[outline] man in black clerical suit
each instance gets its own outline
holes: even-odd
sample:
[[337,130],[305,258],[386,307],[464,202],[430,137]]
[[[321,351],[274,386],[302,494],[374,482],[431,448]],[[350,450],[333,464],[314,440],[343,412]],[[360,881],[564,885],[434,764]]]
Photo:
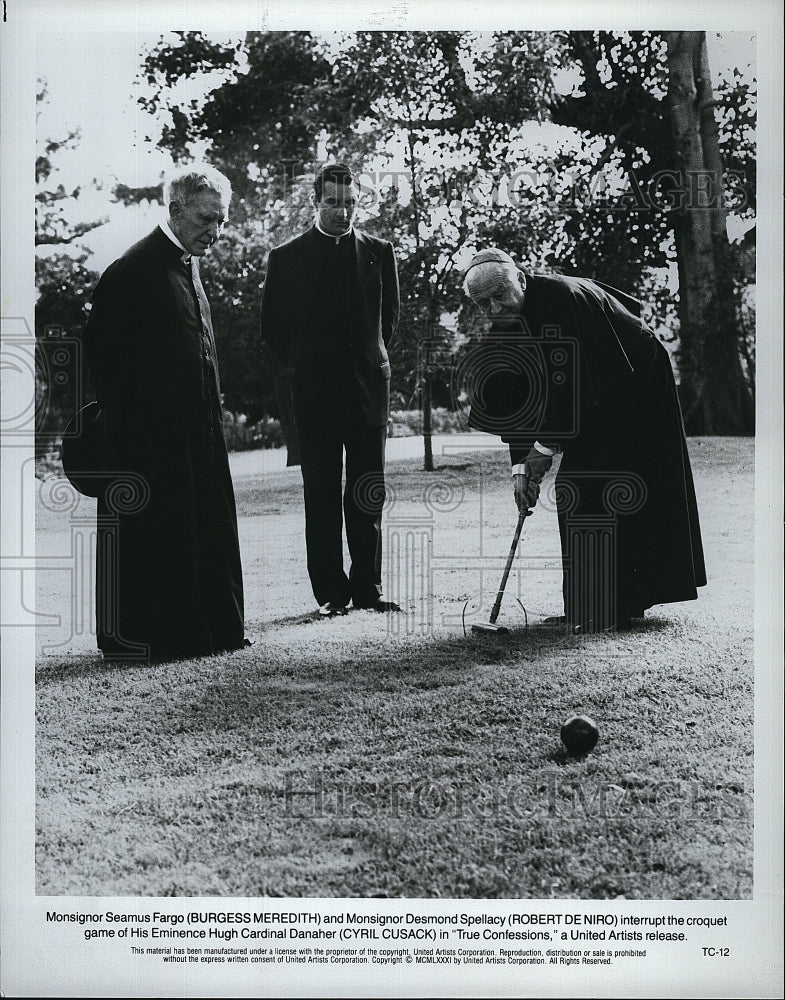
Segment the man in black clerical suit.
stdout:
[[697,599],[697,588],[707,584],[693,480],[673,374],[667,352],[641,320],[638,301],[603,283],[581,278],[524,274],[504,251],[489,248],[476,255],[465,272],[465,290],[493,321],[470,362],[474,376],[471,425],[500,435],[510,448],[515,498],[519,510],[531,510],[537,502],[542,479],[551,466],[554,449],[563,451],[554,490],[561,538],[565,621],[576,633],[622,629],[654,605]]
[[[385,611],[398,609],[382,597],[382,513],[384,498],[384,456],[389,405],[390,365],[387,350],[396,328],[399,311],[399,290],[395,257],[392,244],[352,228],[358,192],[350,169],[342,164],[326,164],[316,176],[312,198],[316,213],[314,225],[303,234],[270,251],[261,307],[261,332],[291,376],[293,414],[299,438],[305,507],[307,563],[313,591],[324,618],[345,613],[350,600],[354,607]],[[342,523],[344,519],[351,564],[348,577],[343,564]],[[346,478],[342,509],[341,488],[344,448],[346,455]]]
[[234,495],[223,432],[217,361],[209,306],[199,275],[198,261],[217,238],[225,221],[232,190],[227,179],[208,165],[177,171],[163,185],[169,218],[107,268],[96,287],[83,340],[100,410],[105,468],[98,500],[98,535],[96,592],[98,644],[106,657],[160,660],[205,655],[244,645],[242,576]]

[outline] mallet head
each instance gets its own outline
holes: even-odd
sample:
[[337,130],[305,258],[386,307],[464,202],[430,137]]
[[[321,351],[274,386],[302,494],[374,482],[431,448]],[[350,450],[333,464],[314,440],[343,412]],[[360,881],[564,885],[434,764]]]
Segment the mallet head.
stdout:
[[510,630],[504,626],[488,622],[484,623],[472,624],[472,633],[485,634],[508,635]]

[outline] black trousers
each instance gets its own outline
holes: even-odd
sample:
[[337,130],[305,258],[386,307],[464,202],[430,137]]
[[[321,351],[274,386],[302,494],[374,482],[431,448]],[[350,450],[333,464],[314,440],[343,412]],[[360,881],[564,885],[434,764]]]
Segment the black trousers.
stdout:
[[[293,405],[299,440],[304,492],[307,559],[308,571],[314,595],[319,605],[330,601],[345,605],[351,600],[356,607],[372,606],[382,596],[382,514],[385,496],[384,457],[387,427],[368,427],[363,420],[355,386],[351,375],[333,372],[328,375],[302,377],[293,379]],[[348,577],[344,569],[342,531],[344,521],[351,563]],[[345,487],[341,490],[345,451]]]

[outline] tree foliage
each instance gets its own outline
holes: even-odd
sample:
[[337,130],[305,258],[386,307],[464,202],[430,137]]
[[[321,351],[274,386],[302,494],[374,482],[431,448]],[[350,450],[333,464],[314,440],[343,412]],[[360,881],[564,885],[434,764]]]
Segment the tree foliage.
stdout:
[[[39,138],[35,164],[36,193],[35,232],[35,246],[75,244],[89,232],[105,223],[106,219],[87,222],[83,221],[75,222],[70,218],[76,201],[81,193],[81,186],[68,190],[61,182],[54,186],[46,186],[58,171],[53,159],[60,152],[76,148],[81,134],[77,128],[58,138]],[[38,109],[46,100],[47,91],[45,82],[39,80],[36,98]]]
[[90,298],[100,275],[88,266],[88,253],[83,253],[75,257],[64,253],[55,253],[47,256],[37,256],[35,263],[37,298],[36,302],[35,329],[37,338],[45,338],[47,326],[59,326],[68,334],[79,332],[86,321]]
[[[751,388],[740,361],[748,351],[748,334],[725,224],[728,210],[749,217],[754,215],[754,142],[750,136],[754,114],[751,89],[738,78],[719,92],[723,100],[718,123],[706,56],[704,32],[652,33],[571,32],[568,40],[581,76],[580,88],[555,102],[553,120],[581,131],[587,155],[579,165],[579,193],[565,214],[566,266],[578,273],[587,273],[640,294],[652,270],[678,264],[679,370],[688,429],[693,433],[744,433],[752,430]],[[694,236],[705,224],[711,226],[710,249]],[[674,57],[676,43],[691,46],[680,63]]]
[[[87,266],[88,251],[76,252],[83,237],[107,220],[73,221],[81,187],[67,190],[63,184],[51,185],[58,173],[57,154],[76,148],[80,137],[79,131],[75,130],[55,139],[39,137],[35,164],[36,190],[36,214],[35,245],[42,250],[35,258],[36,301],[35,312],[36,355],[36,439],[38,456],[52,447],[68,420],[83,403],[87,394],[86,373],[78,338],[86,319],[86,309],[99,275]],[[36,103],[39,111],[46,100],[46,84],[39,80]],[[59,246],[71,247],[71,252],[57,252]]]
[[[526,264],[593,276],[647,297],[649,312],[674,308],[659,275],[685,255],[676,236],[683,197],[678,190],[666,36],[655,32],[358,32],[327,37],[304,32],[254,32],[220,43],[199,32],[183,32],[162,41],[146,54],[142,74],[148,91],[140,103],[165,121],[159,144],[183,161],[199,147],[232,179],[236,193],[231,226],[209,266],[227,403],[249,412],[265,408],[281,411],[285,393],[276,392],[262,347],[252,341],[268,249],[309,225],[308,177],[326,156],[345,158],[360,174],[366,198],[361,226],[394,242],[399,262],[403,307],[393,369],[393,388],[399,401],[450,402],[450,363],[460,343],[477,329],[478,316],[461,292],[461,267],[471,249],[496,242]],[[754,217],[754,90],[740,78],[719,88],[718,134],[728,197],[747,200],[728,207]],[[532,125],[550,119],[565,141],[540,161],[531,143]],[[557,93],[555,75],[571,67],[580,80],[570,94]],[[263,372],[252,374],[248,352],[254,350]],[[733,171],[744,177],[743,190],[728,180]],[[197,79],[214,84],[208,92],[194,85]]]
[[[287,167],[293,160],[300,163],[312,160],[320,132],[344,118],[343,106],[332,84],[331,66],[310,32],[250,32],[237,42],[217,43],[200,32],[176,32],[174,41],[163,39],[145,56],[142,72],[150,89],[139,101],[149,113],[166,117],[159,144],[171,152],[176,160],[187,159],[195,142],[209,143],[211,159],[228,174],[240,199],[267,195],[267,183],[272,173],[282,185],[291,174]],[[201,102],[193,99],[183,105],[180,95],[181,87],[197,77],[216,77],[216,85]]]
[[44,257],[37,257],[35,262],[37,297],[35,309],[36,359],[36,391],[38,402],[36,413],[37,456],[52,449],[67,422],[86,400],[89,390],[86,383],[87,375],[79,338],[86,320],[91,294],[100,276],[87,266],[87,253],[74,257],[64,253],[57,253]]
[[749,80],[745,79],[738,68],[734,68],[730,79],[722,79],[716,85],[715,92],[720,151],[726,173],[737,179],[735,186],[739,193],[733,208],[735,213],[748,220],[754,220],[756,211],[756,189],[757,173],[756,166],[757,82],[754,78]]
[[430,414],[432,402],[449,402],[451,363],[456,345],[455,332],[442,319],[462,311],[460,258],[502,209],[492,192],[504,173],[514,168],[524,154],[517,136],[522,124],[540,118],[552,92],[552,70],[558,63],[559,47],[549,35],[503,32],[480,36],[464,32],[435,31],[431,32],[359,32],[338,52],[334,75],[342,92],[356,94],[349,119],[354,124],[332,135],[332,152],[367,165],[387,161],[395,179],[384,193],[380,168],[376,171],[378,206],[376,225],[395,244],[400,260],[403,313],[396,353],[396,390],[409,399],[419,394],[425,440],[425,469],[431,470]]
[[[208,142],[210,158],[231,177],[239,197],[232,214],[245,242],[242,252],[232,237],[215,256],[228,264],[226,246],[256,258],[256,280],[261,283],[268,247],[310,225],[306,178],[325,155],[347,159],[360,173],[367,197],[365,228],[395,242],[402,280],[403,310],[396,346],[393,389],[399,399],[414,400],[423,390],[447,401],[448,369],[432,360],[449,353],[451,336],[441,319],[463,307],[458,262],[461,251],[487,229],[498,206],[480,197],[476,179],[480,172],[498,179],[521,153],[515,141],[517,127],[541,116],[552,91],[551,73],[560,49],[549,36],[507,32],[481,36],[457,32],[365,32],[319,40],[305,32],[249,33],[240,43],[219,45],[198,33],[181,33],[174,42],[163,41],[146,57],[144,71],[153,91],[142,103],[153,113],[168,109],[172,120],[162,133],[161,144],[182,160],[197,143]],[[218,67],[221,81],[200,105],[183,109],[171,89]],[[233,329],[256,324],[258,303],[247,295],[232,303]],[[214,310],[221,323],[230,310],[219,282]],[[231,358],[224,366],[228,374],[243,367]],[[222,358],[236,348],[224,343]],[[518,218],[517,228],[530,228]]]

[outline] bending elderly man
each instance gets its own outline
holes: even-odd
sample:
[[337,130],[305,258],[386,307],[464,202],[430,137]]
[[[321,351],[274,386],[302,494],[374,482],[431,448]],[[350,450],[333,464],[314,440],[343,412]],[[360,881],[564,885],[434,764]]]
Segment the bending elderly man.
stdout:
[[654,605],[695,599],[706,578],[695,493],[675,383],[667,352],[641,319],[638,301],[600,282],[581,278],[524,274],[505,251],[490,248],[475,255],[465,273],[465,290],[492,321],[473,358],[471,426],[499,435],[510,446],[515,499],[519,509],[532,512],[557,448],[563,452],[555,489],[562,552],[564,620],[577,634],[622,629]]

